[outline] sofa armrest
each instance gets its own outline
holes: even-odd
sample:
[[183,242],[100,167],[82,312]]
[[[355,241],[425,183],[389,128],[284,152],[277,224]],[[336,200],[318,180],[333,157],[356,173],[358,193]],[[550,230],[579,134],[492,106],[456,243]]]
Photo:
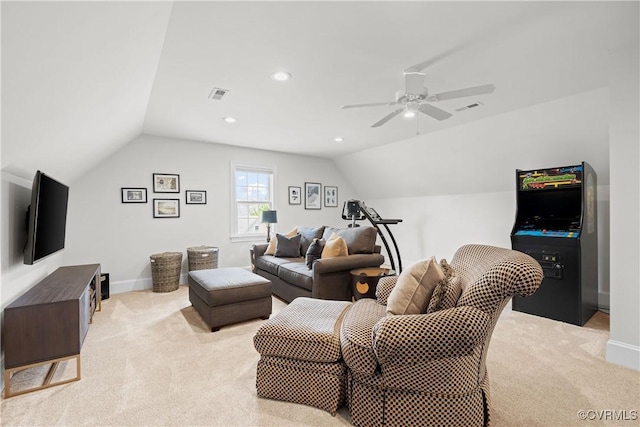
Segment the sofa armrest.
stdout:
[[384,261],[384,257],[380,254],[356,254],[346,256],[327,258],[317,260],[313,265],[313,283],[312,298],[339,300],[351,300],[352,295],[350,270],[355,269],[369,267],[379,267]]
[[491,321],[490,316],[481,310],[468,306],[461,306],[429,314],[409,315],[395,315],[387,316],[379,321],[373,328],[373,349],[381,365],[413,365],[439,359],[452,358],[470,355],[487,337]]
[[250,251],[250,258],[251,268],[253,273],[256,273],[256,259],[261,256],[263,256],[266,251],[268,244],[255,244],[251,246]]
[[394,288],[398,280],[398,276],[386,276],[380,278],[378,282],[376,290],[376,294],[377,302],[382,305],[387,305],[387,301],[390,294]]
[[322,258],[318,260],[313,264],[314,278],[318,275],[335,272],[344,271],[348,273],[353,269],[369,267],[379,267],[384,261],[384,257],[379,254],[352,254],[354,255],[326,258]]

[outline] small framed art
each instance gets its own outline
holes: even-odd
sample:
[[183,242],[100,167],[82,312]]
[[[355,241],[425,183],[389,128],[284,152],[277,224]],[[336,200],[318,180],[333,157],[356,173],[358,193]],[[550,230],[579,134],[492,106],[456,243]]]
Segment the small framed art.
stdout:
[[180,215],[180,207],[178,199],[153,199],[153,214],[154,218],[178,218]]
[[301,195],[301,187],[291,186],[288,187],[289,200],[289,204],[292,205],[300,205],[302,200]]
[[338,187],[332,186],[325,186],[324,189],[324,206],[327,207],[337,207],[338,205]]
[[121,197],[122,203],[147,203],[147,188],[121,188]]
[[206,191],[200,190],[186,190],[186,204],[205,204],[207,203],[206,198]]
[[305,191],[304,195],[305,199],[305,209],[321,209],[322,201],[321,191],[322,185],[319,183],[305,182]]
[[179,175],[175,174],[163,174],[153,173],[153,191],[156,193],[180,193],[179,184]]

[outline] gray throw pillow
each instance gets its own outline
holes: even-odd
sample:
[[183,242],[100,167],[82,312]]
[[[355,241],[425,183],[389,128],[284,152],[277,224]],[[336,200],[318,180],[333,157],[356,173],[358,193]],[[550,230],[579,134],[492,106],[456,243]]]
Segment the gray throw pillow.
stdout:
[[276,240],[277,238],[276,246],[275,257],[300,257],[300,234],[290,238],[281,234],[276,234]]
[[325,245],[325,240],[323,239],[314,238],[307,251],[305,257],[306,265],[309,270],[311,270],[315,261],[321,258],[321,255]]
[[317,228],[302,226],[298,226],[297,229],[298,232],[301,236],[301,243],[300,252],[301,256],[305,256],[314,238],[322,238],[325,227],[323,226]]

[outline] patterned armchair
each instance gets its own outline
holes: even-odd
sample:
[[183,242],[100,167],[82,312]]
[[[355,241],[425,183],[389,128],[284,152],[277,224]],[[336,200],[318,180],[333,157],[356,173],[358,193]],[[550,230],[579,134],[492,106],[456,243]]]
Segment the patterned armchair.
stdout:
[[428,314],[386,315],[387,301],[398,277],[381,278],[377,291],[377,300],[363,299],[356,301],[344,317],[340,335],[342,354],[348,369],[347,401],[354,426],[409,426],[428,425],[451,426],[487,426],[490,420],[490,405],[489,382],[485,362],[491,335],[501,312],[513,295],[527,296],[535,292],[542,280],[543,274],[540,265],[529,256],[513,250],[481,245],[466,245],[459,249],[450,263],[454,274],[448,277],[448,289],[435,289],[430,300]]

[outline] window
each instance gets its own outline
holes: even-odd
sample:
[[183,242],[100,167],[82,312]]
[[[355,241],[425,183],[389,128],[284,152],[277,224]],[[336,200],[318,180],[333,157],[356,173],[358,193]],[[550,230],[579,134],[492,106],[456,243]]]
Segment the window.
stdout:
[[266,237],[266,227],[261,222],[261,211],[274,209],[274,168],[270,167],[232,164],[233,199],[232,226],[232,238],[251,238]]

